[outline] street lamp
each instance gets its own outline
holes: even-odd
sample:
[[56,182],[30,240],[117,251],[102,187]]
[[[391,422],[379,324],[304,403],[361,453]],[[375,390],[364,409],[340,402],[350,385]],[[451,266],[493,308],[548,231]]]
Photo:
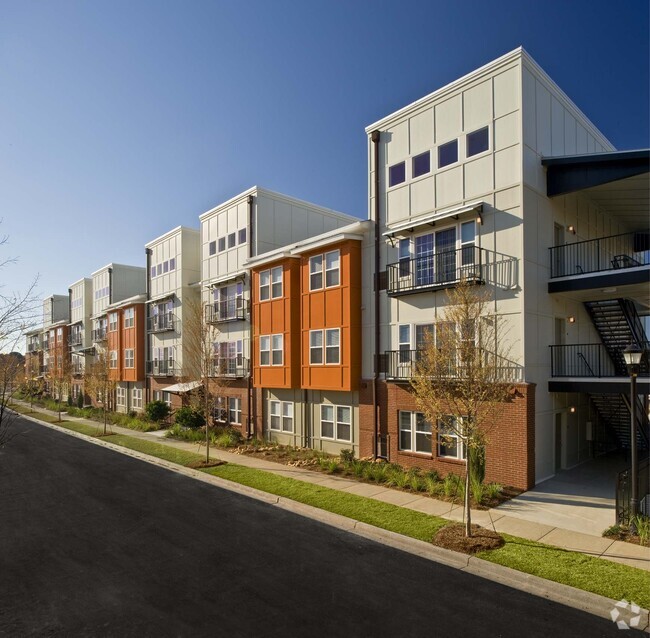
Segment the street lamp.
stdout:
[[637,399],[636,390],[636,379],[640,371],[641,363],[644,351],[640,348],[632,343],[627,346],[623,352],[624,359],[626,364],[631,383],[630,396],[630,407],[631,423],[630,427],[631,445],[631,487],[630,510],[630,527],[634,533],[634,519],[638,512],[638,476],[637,453],[636,420],[636,403]]

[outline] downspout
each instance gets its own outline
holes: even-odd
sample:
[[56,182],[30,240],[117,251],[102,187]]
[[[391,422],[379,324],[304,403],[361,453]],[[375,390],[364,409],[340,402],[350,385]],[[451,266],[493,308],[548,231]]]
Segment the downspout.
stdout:
[[[144,319],[144,334],[145,332],[144,355],[145,383],[146,399],[147,403],[151,402],[151,384],[149,375],[146,372],[147,369],[146,362],[150,360],[150,341],[147,328],[148,326],[148,317],[150,309],[149,304],[145,304]],[[146,300],[149,301],[151,297],[151,288],[150,284],[151,270],[151,266],[150,268],[152,251],[149,247],[145,249],[146,259],[146,267],[145,288]]]
[[108,268],[109,284],[109,305],[113,303],[113,290],[112,286],[113,282],[113,272],[112,268]]
[[[250,329],[249,330],[249,367],[247,379],[247,412],[246,437],[251,438],[254,431],[254,425],[256,421],[256,415],[252,413],[255,408],[255,402],[253,398],[252,368],[253,356],[253,336],[254,322],[252,296],[253,296],[252,283],[252,278],[249,270],[249,301],[248,299]],[[253,242],[254,236],[253,209],[254,199],[253,195],[249,195],[247,199],[248,209],[248,254],[249,258],[253,257]]]
[[376,130],[371,132],[371,141],[373,145],[374,191],[374,213],[375,247],[374,262],[374,340],[373,363],[373,417],[375,440],[374,458],[378,458],[380,454],[380,421],[378,392],[379,374],[380,326],[380,298],[379,283],[380,261],[380,236],[379,215],[380,211],[379,194],[379,150],[380,132]]
[[309,396],[309,392],[306,388],[303,391],[303,407],[304,429],[304,447],[309,448],[311,447],[311,414],[310,405],[308,400]]

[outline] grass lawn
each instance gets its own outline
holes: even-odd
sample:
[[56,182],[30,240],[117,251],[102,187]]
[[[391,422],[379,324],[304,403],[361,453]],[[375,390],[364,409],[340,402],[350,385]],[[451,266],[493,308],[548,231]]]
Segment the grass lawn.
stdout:
[[[631,600],[647,609],[650,605],[650,572],[579,553],[561,549],[505,534],[506,545],[501,548],[480,553],[479,558],[553,581],[618,600],[622,599]],[[284,497],[429,543],[434,534],[449,521],[444,519],[355,495],[246,467],[232,464],[228,464],[202,470],[210,474],[269,493]],[[203,459],[204,455],[181,450],[167,445],[120,434],[104,437],[107,441],[184,466]],[[75,422],[63,421],[60,426],[95,437],[99,428]],[[56,416],[52,417],[17,406],[16,411],[33,415],[43,420],[58,424]]]

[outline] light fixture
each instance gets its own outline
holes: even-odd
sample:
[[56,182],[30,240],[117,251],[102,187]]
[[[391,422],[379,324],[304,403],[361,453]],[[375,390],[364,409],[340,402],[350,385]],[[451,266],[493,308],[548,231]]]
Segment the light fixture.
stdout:
[[642,349],[631,342],[623,351],[623,356],[630,376],[636,376],[638,373],[642,358],[644,353]]
[[572,324],[573,322],[574,324],[576,320],[574,316],[569,316],[568,318],[568,322]]
[[576,411],[576,407],[574,406],[570,406],[569,411],[571,413],[575,413]]
[[571,225],[569,225],[567,231],[568,229],[568,232],[574,235],[576,234],[576,230],[575,226]]

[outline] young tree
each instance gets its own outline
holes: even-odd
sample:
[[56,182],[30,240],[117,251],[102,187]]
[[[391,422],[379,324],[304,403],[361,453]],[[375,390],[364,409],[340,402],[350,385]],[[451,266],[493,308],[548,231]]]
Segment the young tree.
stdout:
[[424,346],[417,354],[411,381],[418,407],[432,427],[432,437],[435,442],[439,436],[451,446],[454,439],[462,444],[466,458],[465,493],[465,536],[471,536],[470,479],[473,471],[472,464],[476,452],[484,449],[490,433],[498,425],[498,417],[506,402],[511,398],[513,385],[519,368],[509,361],[511,347],[506,344],[506,336],[498,316],[489,313],[490,295],[487,289],[462,280],[457,287],[448,291],[448,302],[442,322],[436,322],[435,331],[427,334]]
[[197,387],[189,392],[190,403],[193,408],[203,416],[205,423],[206,464],[210,464],[210,428],[211,418],[218,406],[218,402],[221,397],[221,390],[228,385],[224,376],[227,372],[224,366],[224,362],[218,359],[217,341],[220,333],[217,328],[207,320],[206,305],[197,299],[186,302],[183,314],[183,339],[184,343],[183,378],[186,383]]
[[116,387],[116,382],[113,378],[113,368],[111,368],[110,354],[107,347],[107,343],[105,342],[96,347],[96,352],[93,361],[87,365],[85,375],[85,390],[94,398],[97,403],[101,403],[103,412],[103,434],[107,435],[107,410],[112,402],[112,398]]
[[56,365],[48,375],[50,386],[56,397],[58,409],[58,421],[61,422],[61,401],[64,393],[68,396],[71,391],[73,373],[72,364],[68,355],[64,347],[55,353],[55,357],[60,358],[56,363]]
[[8,410],[8,405],[14,392],[20,385],[24,383],[24,358],[20,353],[15,352],[0,354],[0,448],[12,437],[9,429],[10,421],[10,414]]

